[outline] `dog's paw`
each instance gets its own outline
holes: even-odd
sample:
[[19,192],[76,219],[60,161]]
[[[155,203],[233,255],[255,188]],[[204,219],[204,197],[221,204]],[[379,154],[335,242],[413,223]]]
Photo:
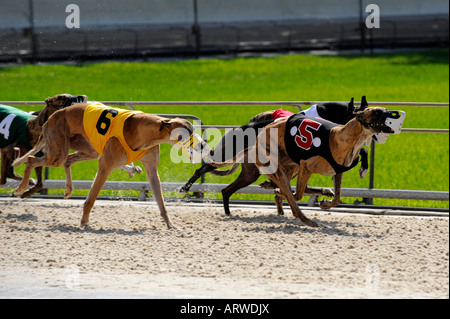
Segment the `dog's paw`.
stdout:
[[308,219],[308,220],[301,221],[306,225],[312,227],[318,227],[322,226],[318,223],[314,221]]
[[191,186],[192,185],[185,184],[187,185],[182,186],[179,190],[180,193],[187,193],[189,190]]
[[269,181],[267,181],[260,183],[259,186],[264,189],[276,189],[277,187],[273,182]]
[[368,171],[368,170],[361,167],[359,170],[359,174],[361,179],[363,179]]
[[142,168],[141,168],[138,166],[133,166],[133,169],[132,169],[128,171],[127,171],[131,179],[133,179],[134,176],[137,172],[137,174],[141,174],[143,172]]
[[332,205],[332,201],[325,200],[321,200],[319,204],[319,207],[322,209],[326,210],[332,208],[330,207],[334,207]]
[[322,195],[332,197],[336,196],[335,195],[332,189],[328,188],[323,188],[322,191]]
[[64,199],[66,199],[70,198],[70,197],[72,193],[73,189],[72,188],[70,189],[66,189],[64,195]]
[[14,196],[18,197],[25,193],[26,189],[16,188],[13,193],[13,197]]

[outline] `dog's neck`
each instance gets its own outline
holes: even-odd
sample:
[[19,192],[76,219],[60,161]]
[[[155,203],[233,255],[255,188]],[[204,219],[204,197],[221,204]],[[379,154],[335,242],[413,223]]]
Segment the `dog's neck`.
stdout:
[[31,123],[37,127],[42,127],[48,119],[56,110],[56,108],[51,107],[52,111],[51,111],[49,106],[48,105],[43,109],[42,109],[36,117],[30,120]]
[[359,156],[359,152],[364,143],[370,139],[373,134],[370,130],[366,128],[355,118],[354,118],[345,125],[341,126],[337,126],[332,129],[330,135],[330,149],[336,162],[341,165],[348,166]]
[[53,107],[50,108],[48,105],[43,109],[41,110],[37,116],[32,118],[28,120],[27,124],[27,128],[28,136],[32,145],[34,145],[33,143],[37,142],[37,140],[39,136],[39,134],[33,134],[30,132],[39,132],[42,130],[42,126],[45,124],[48,119],[57,109]]

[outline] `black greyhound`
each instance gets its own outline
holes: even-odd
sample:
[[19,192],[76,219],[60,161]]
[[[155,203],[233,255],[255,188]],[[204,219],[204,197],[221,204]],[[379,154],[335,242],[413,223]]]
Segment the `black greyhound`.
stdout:
[[[231,159],[241,150],[254,145],[255,141],[247,137],[257,136],[259,130],[274,121],[272,114],[275,111],[267,111],[254,116],[250,121],[250,123],[235,129],[228,131],[222,138],[215,150],[211,150],[209,155],[213,162],[221,162]],[[363,110],[369,106],[364,95],[359,108],[355,109],[352,97],[350,103],[331,102],[321,103],[313,106],[309,109],[302,112],[309,116],[314,113],[318,116],[322,118],[341,125],[345,124],[355,117],[354,112]],[[261,174],[255,164],[246,162],[241,163],[242,169],[240,174],[236,180],[221,191],[222,192],[224,209],[226,214],[230,216],[229,202],[229,198],[238,190],[251,184],[256,181]],[[218,170],[217,167],[204,163],[180,190],[180,192],[188,192],[193,183],[204,174],[209,172],[217,176],[225,176],[231,174],[238,169],[239,163],[234,163],[230,169],[226,170]],[[361,148],[360,152],[361,160],[360,176],[363,178],[368,170],[368,152],[365,148]],[[247,139],[241,147],[236,148],[233,142],[236,134],[244,134]],[[283,216],[282,202],[282,198],[276,195],[275,200],[277,207],[278,214]],[[272,189],[276,187],[269,182],[263,182],[260,187]],[[323,195],[332,196],[333,194],[329,189],[318,189]],[[234,145],[231,149],[225,146]],[[248,134],[249,130],[253,131],[253,134]]]

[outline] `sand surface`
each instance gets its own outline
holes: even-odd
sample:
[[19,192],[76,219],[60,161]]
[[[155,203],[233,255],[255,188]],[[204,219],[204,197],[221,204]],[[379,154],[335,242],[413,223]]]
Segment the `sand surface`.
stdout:
[[0,198],[0,298],[449,298],[449,221],[447,217],[406,217],[343,213],[339,208],[325,212],[315,209],[303,210],[306,215],[322,224],[322,228],[310,228],[293,218],[288,208],[285,217],[276,216],[275,208],[247,207],[232,207],[232,217],[225,216],[221,206],[206,204],[189,205],[167,204],[169,216],[176,229],[167,230],[156,205],[151,202],[97,201],[91,214],[91,225],[84,230],[79,227],[83,201]]

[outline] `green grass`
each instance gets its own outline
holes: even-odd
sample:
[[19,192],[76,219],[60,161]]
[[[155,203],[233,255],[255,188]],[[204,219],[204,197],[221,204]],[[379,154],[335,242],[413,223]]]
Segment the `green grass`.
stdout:
[[[168,62],[125,62],[87,63],[79,65],[23,65],[0,68],[0,100],[41,100],[59,93],[87,94],[91,100],[108,101],[238,101],[315,100],[346,101],[355,96],[357,100],[364,94],[370,101],[449,102],[449,78],[448,49],[412,52],[381,54],[372,56],[364,55],[339,56],[284,55],[267,58],[252,58],[187,60]],[[375,155],[375,188],[431,190],[449,191],[449,134],[403,133],[389,138],[386,144],[377,144]],[[138,108],[148,113],[184,113],[193,114],[201,118],[205,124],[243,125],[255,114],[270,109],[266,106],[147,106]],[[404,128],[449,128],[449,108],[398,107],[407,113]],[[159,171],[162,181],[185,182],[199,165],[183,164],[170,165],[169,146],[163,145]],[[94,161],[76,164],[73,168],[73,179],[93,179],[98,164]],[[448,207],[448,202],[375,200],[375,204],[385,204],[440,207]],[[369,182],[368,178],[361,180],[356,169],[345,174],[343,187],[367,188]],[[330,177],[313,176],[309,184],[317,186],[332,186]],[[229,183],[236,177],[236,173],[230,177],[215,177],[207,174],[206,181],[216,183]],[[51,169],[50,179],[64,179],[63,169]],[[126,173],[117,171],[110,176],[110,180],[129,180]],[[236,195],[232,198],[255,198],[255,195]],[[220,198],[219,194],[208,194],[208,197]],[[136,176],[135,180],[145,180],[145,176]],[[136,194],[121,191],[120,195]],[[80,190],[74,194],[86,194]],[[37,109],[30,106],[22,109]],[[285,107],[295,112],[294,107]],[[273,196],[263,196],[269,200]]]

